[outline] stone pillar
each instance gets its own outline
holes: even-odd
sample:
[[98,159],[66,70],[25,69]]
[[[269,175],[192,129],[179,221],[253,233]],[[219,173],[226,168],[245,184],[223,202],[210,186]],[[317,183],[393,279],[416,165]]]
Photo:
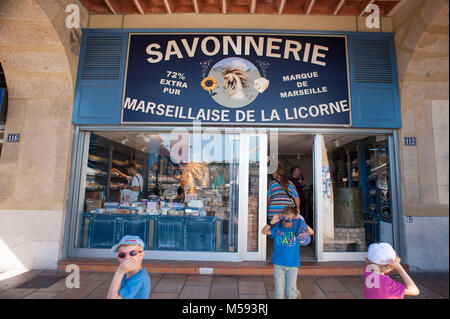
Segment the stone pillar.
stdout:
[[[71,117],[73,105],[74,78],[78,57],[73,53],[69,60],[61,39],[52,22],[36,1],[28,0],[3,0],[0,4],[0,61],[5,72],[8,92],[8,111],[5,129],[5,133],[20,133],[20,143],[5,143],[0,157],[0,271],[12,268],[55,268],[61,251],[67,195],[72,137]],[[65,13],[65,7],[59,7],[61,20]],[[59,27],[64,30],[64,24]]]
[[[448,227],[449,203],[448,199],[449,185],[449,73],[449,4],[448,0],[410,0],[394,18],[394,22],[402,116],[402,127],[399,136],[403,202],[403,215],[413,217],[403,220],[405,250],[406,261],[412,270],[435,270],[448,271],[449,246],[448,235]],[[403,146],[403,137],[417,137],[417,146]]]

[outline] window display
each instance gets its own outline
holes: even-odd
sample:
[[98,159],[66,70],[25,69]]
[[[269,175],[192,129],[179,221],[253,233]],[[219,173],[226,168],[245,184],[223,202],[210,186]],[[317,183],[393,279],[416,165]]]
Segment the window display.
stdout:
[[330,204],[324,215],[324,226],[323,251],[328,252],[364,252],[371,243],[380,241],[393,243],[392,226],[392,210],[390,176],[390,166],[387,136],[348,136],[325,135],[326,155],[322,169],[329,167],[330,182],[324,188],[324,192],[328,192],[330,196]]
[[[91,132],[84,160],[79,210],[77,248],[109,248],[124,235],[138,235],[145,241],[147,250],[235,252],[237,247],[238,179],[238,163],[239,139],[231,134],[215,134],[211,140],[202,140],[198,150],[193,148],[196,135],[191,133],[187,142],[181,152],[187,152],[182,156],[177,156],[180,149],[181,142],[169,134],[152,134],[108,132]],[[212,142],[215,152],[209,152]]]

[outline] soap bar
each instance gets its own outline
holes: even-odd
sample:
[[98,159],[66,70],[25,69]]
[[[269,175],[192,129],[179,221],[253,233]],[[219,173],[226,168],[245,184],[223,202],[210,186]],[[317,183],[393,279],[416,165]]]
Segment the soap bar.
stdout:
[[269,82],[270,81],[262,77],[260,77],[254,81],[254,88],[260,93],[262,93],[268,88]]

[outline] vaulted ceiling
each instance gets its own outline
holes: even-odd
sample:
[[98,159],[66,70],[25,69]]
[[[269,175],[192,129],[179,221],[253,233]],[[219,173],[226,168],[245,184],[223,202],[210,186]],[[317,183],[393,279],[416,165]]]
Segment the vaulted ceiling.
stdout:
[[361,16],[365,15],[365,8],[370,4],[375,4],[379,6],[381,16],[388,16],[393,15],[406,0],[79,0],[89,13],[94,14],[113,14],[117,15],[126,14],[162,14],[185,13],[195,13],[199,14],[210,13],[235,14],[288,14],[311,15],[328,15]]

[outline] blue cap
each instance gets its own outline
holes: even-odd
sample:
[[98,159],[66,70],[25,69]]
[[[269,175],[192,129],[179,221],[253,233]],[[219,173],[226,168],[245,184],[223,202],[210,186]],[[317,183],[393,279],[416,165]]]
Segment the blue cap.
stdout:
[[308,227],[302,216],[300,214],[300,217],[294,225],[294,232],[296,235],[299,242],[300,246],[308,246],[311,241],[311,235],[310,235]]
[[119,243],[115,245],[111,248],[111,252],[115,253],[120,245],[126,244],[127,245],[140,245],[144,250],[145,246],[143,241],[139,236],[125,235],[120,241]]

